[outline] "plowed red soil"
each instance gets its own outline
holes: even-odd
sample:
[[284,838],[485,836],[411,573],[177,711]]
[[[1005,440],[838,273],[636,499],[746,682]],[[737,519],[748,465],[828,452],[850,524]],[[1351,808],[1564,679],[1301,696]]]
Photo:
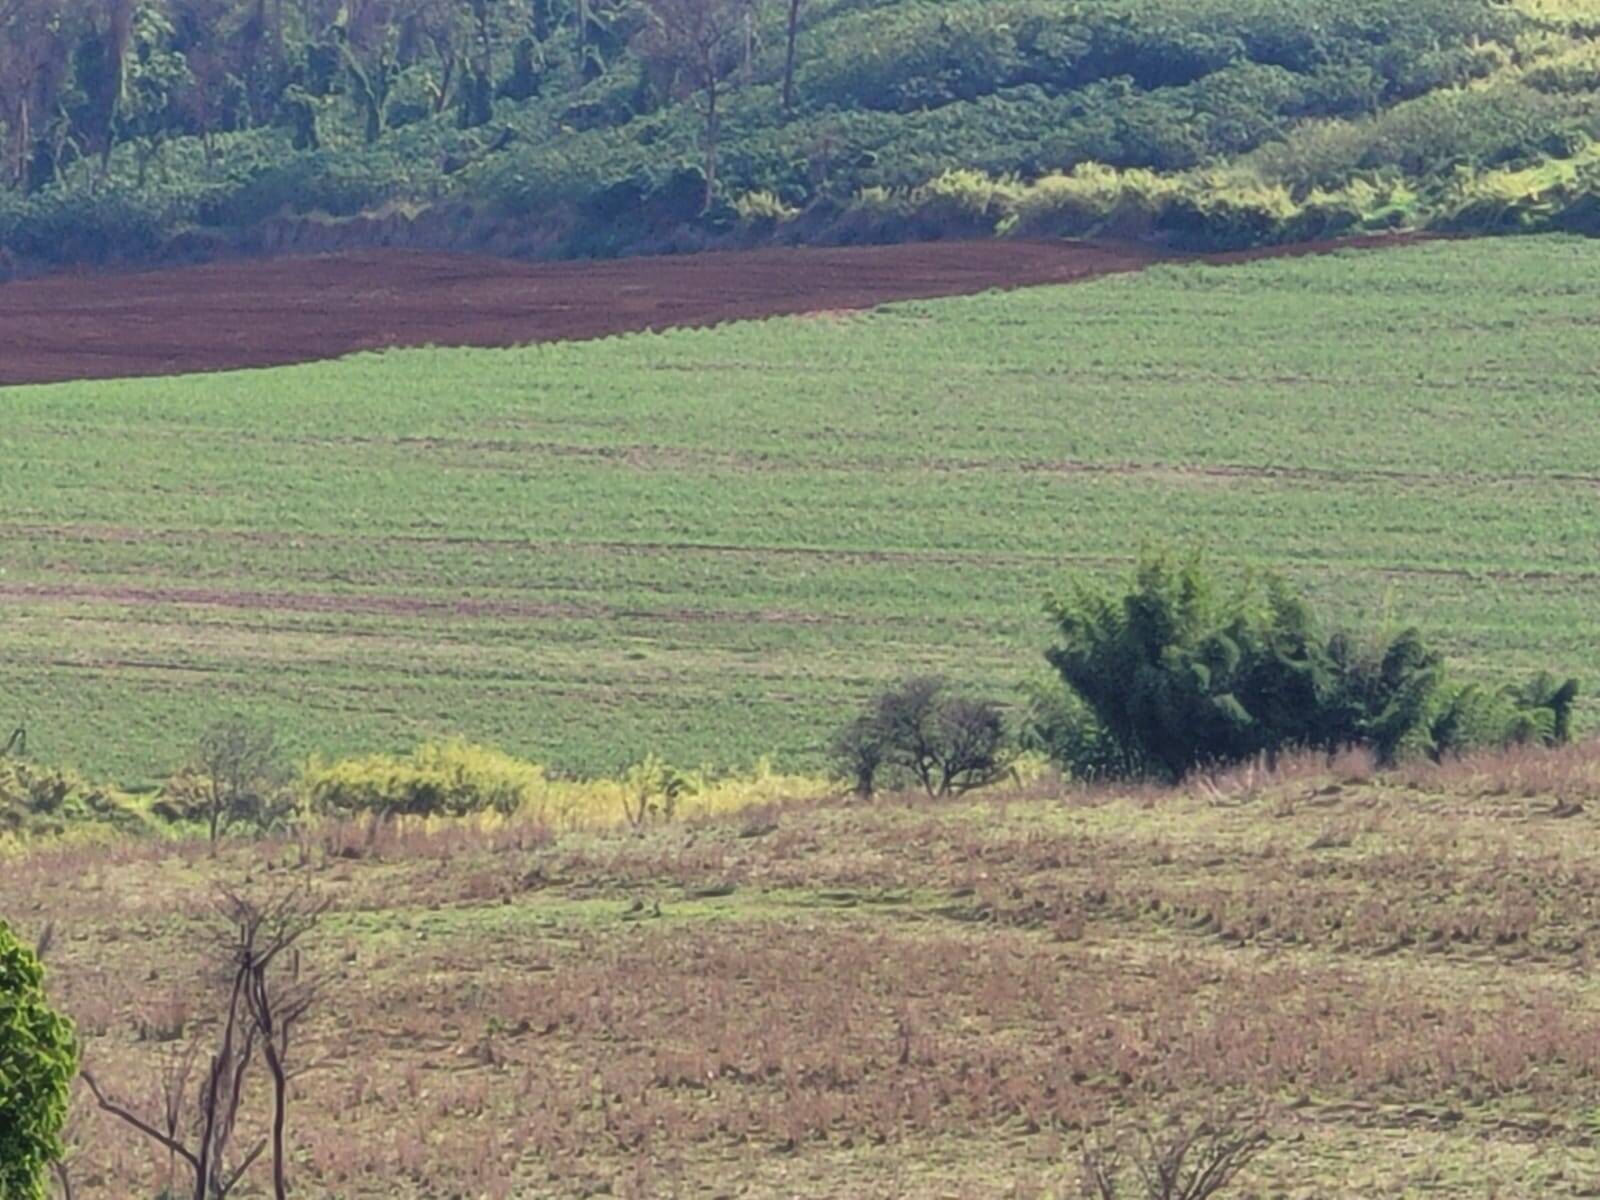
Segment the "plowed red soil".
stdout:
[[[60,275],[0,285],[0,385],[180,373],[289,364],[400,345],[505,346],[798,313],[860,309],[891,301],[1078,280],[1139,269],[1162,256],[1150,248],[1062,242],[980,241],[845,248],[770,249],[594,262],[531,263],[466,255],[384,249],[308,258],[237,260],[140,273]],[[1307,253],[1329,248],[1307,244],[1276,252]],[[1257,256],[1220,255],[1213,262]]]

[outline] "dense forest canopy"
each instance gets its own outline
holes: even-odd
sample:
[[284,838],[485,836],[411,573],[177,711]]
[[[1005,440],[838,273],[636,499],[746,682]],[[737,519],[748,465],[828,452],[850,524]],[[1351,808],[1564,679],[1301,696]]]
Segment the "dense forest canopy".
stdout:
[[484,213],[537,226],[540,253],[600,253],[791,225],[794,237],[891,237],[1000,226],[1088,233],[1100,227],[1222,245],[1399,224],[1594,226],[1600,128],[1600,14],[1577,0],[0,0],[0,249],[20,261],[147,256],[184,231],[244,231],[276,216],[346,217],[385,208]]

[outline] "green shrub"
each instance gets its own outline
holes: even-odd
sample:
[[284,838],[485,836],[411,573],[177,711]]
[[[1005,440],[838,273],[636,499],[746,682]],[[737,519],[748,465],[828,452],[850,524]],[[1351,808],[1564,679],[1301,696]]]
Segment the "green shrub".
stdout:
[[862,797],[869,796],[881,786],[920,786],[931,796],[955,796],[997,782],[1010,774],[1013,753],[1001,711],[995,703],[951,694],[945,681],[937,676],[912,677],[876,697],[864,712],[837,732],[832,747],[837,770]]
[[1444,185],[1437,203],[1436,225],[1444,229],[1505,231],[1542,228],[1557,225],[1569,226],[1584,205],[1592,205],[1600,189],[1600,145],[1576,137],[1571,143],[1557,147],[1562,156],[1538,160],[1528,165],[1475,171],[1459,167]]
[[776,225],[793,219],[799,215],[799,210],[787,204],[773,192],[764,190],[745,193],[734,200],[733,205],[741,222],[750,225]]
[[1138,763],[1128,763],[1121,745],[1096,718],[1078,694],[1056,679],[1030,683],[1024,689],[1024,713],[1019,732],[1019,743],[1026,752],[1042,755],[1065,770],[1072,778],[1087,782],[1124,778],[1139,774]]
[[126,833],[147,832],[151,824],[130,798],[110,788],[91,785],[72,772],[42,766],[22,758],[0,757],[0,833],[24,837],[47,836],[61,833],[70,828],[98,825]]
[[496,750],[459,741],[423,744],[407,756],[373,755],[327,763],[316,759],[306,768],[301,781],[304,793],[314,811],[348,814],[376,813],[388,816],[460,816],[483,812],[512,813],[539,795],[546,782],[541,768]]
[[1232,249],[1282,241],[1283,231],[1300,213],[1287,189],[1279,185],[1251,184],[1231,184],[1222,180],[1200,180],[1199,186],[1183,189],[1171,198],[1157,226],[1180,244],[1209,248]]
[[632,827],[640,828],[653,819],[671,823],[677,814],[680,802],[697,794],[701,789],[701,782],[691,775],[672,766],[655,754],[651,754],[627,771],[621,781],[623,810],[625,818]]
[[1493,690],[1450,683],[1442,656],[1414,630],[1370,641],[1322,629],[1310,605],[1279,578],[1249,579],[1225,592],[1197,556],[1179,560],[1161,553],[1143,558],[1125,592],[1116,595],[1081,582],[1070,587],[1047,606],[1061,640],[1046,655],[1072,700],[1046,693],[1033,707],[1033,737],[1076,776],[1146,776],[1174,781],[1193,770],[1304,748],[1332,753],[1353,744],[1371,748],[1383,763],[1414,753],[1438,757],[1482,746],[1530,742],[1553,744],[1568,740],[1578,683],[1541,676],[1524,686]]
[[1001,223],[1001,231],[1027,236],[1050,233],[1081,236],[1107,234],[1139,238],[1151,234],[1179,186],[1178,181],[1144,169],[1120,170],[1092,161],[1075,167],[1070,173],[1046,175],[1027,188],[1015,199],[1009,219]]
[[1083,163],[1067,174],[1054,173],[1004,192],[1005,215],[996,226],[999,234],[1021,236],[1057,235],[1155,238],[1198,249],[1224,249],[1337,236],[1357,231],[1423,223],[1426,215],[1416,194],[1399,181],[1356,177],[1337,189],[1310,188],[1298,195],[1283,185],[1265,182],[1243,167],[1169,175],[1136,168],[1124,170],[1098,163]]
[[71,1023],[50,1008],[43,991],[43,970],[37,955],[0,920],[0,1196],[10,1200],[45,1200],[47,1170],[62,1154],[60,1133],[66,1117],[71,1079],[76,1070],[77,1052]]
[[913,190],[908,198],[912,210],[942,224],[953,227],[967,226],[987,232],[992,230],[1011,208],[1019,188],[1013,180],[992,178],[981,171],[964,169],[947,171]]

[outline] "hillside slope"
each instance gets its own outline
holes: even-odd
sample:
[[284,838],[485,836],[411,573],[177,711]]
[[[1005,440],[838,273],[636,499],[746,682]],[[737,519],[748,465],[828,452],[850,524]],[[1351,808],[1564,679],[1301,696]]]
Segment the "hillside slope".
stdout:
[[[214,897],[221,886],[266,898],[306,885],[332,908],[302,946],[306,973],[328,984],[293,1040],[293,1062],[315,1065],[287,1109],[293,1195],[310,1198],[702,1196],[1003,1200],[1077,1196],[1080,1150],[1181,1118],[1230,1114],[1238,1132],[1260,1113],[1271,1142],[1224,1199],[1425,1196],[1442,1199],[1591,1196],[1600,1087],[1600,1001],[1592,966],[1600,925],[1593,804],[1600,800],[1600,764],[1592,747],[1375,775],[1359,761],[1226,778],[1189,792],[1121,795],[1044,787],[953,802],[790,803],[718,819],[551,840],[536,824],[321,825],[269,842],[41,846],[5,862],[0,903],[30,941],[55,928],[47,984],[80,1031],[85,1061],[107,1093],[145,1115],[161,1112],[153,1093],[186,1046],[212,1047],[223,1003]],[[67,1169],[84,1200],[157,1195],[172,1169],[168,1157],[80,1096]],[[261,1088],[247,1095],[234,1145],[250,1145],[271,1114]]]
[[1167,265],[1067,286],[512,350],[407,350],[267,371],[6,388],[8,468],[0,473],[0,698],[38,756],[126,783],[162,777],[218,711],[248,710],[298,753],[404,749],[427,737],[470,736],[576,774],[613,774],[652,750],[683,766],[820,768],[828,735],[875,689],[909,672],[944,672],[968,688],[1015,703],[1051,638],[1042,599],[1074,572],[1118,572],[1143,544],[1205,542],[1221,565],[1288,571],[1338,624],[1418,623],[1476,680],[1550,668],[1595,679],[1596,508],[1593,314],[1600,306],[1600,241],[1528,236],[1227,266]]
[[[270,44],[237,0],[140,0],[127,30],[104,29],[64,0],[18,0],[0,27],[0,104],[9,144],[0,169],[0,246],[13,271],[59,262],[271,251],[294,242],[305,223],[349,222],[345,244],[404,244],[556,256],[688,248],[757,240],[892,240],[975,232],[1120,233],[1194,246],[1237,246],[1399,226],[1595,229],[1600,221],[1600,20],[1579,0],[1079,0],[799,0],[792,87],[785,87],[787,6],[771,0],[677,0],[743,17],[704,71],[662,49],[651,22],[668,0],[588,0],[570,9],[550,0],[412,0],[352,6],[290,5]],[[717,172],[708,200],[704,81],[718,78]]]

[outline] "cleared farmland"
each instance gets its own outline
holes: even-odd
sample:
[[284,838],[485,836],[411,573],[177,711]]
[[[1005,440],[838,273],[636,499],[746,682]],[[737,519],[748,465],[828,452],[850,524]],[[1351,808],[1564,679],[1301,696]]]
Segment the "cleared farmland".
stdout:
[[161,775],[218,709],[247,710],[276,722],[302,751],[401,747],[425,736],[465,733],[573,770],[611,770],[653,749],[685,763],[815,765],[826,730],[870,687],[909,670],[940,670],[1005,696],[1034,669],[1046,636],[1039,599],[1066,572],[1121,564],[1147,540],[1205,541],[1223,561],[1284,567],[1308,579],[1344,615],[1424,622],[1473,670],[1555,665],[1594,678],[1596,655],[1582,624],[1600,596],[1592,549],[1600,536],[1597,334],[1600,246],[1574,239],[1517,239],[1228,266],[1168,266],[1073,286],[506,351],[412,350],[260,372],[9,389],[0,396],[0,719],[27,721],[37,755],[133,781]]
[[[1152,250],[1057,241],[1013,243],[992,240],[919,245],[757,250],[565,263],[533,263],[483,256],[397,250],[247,260],[119,275],[58,275],[6,285],[0,299],[0,385],[155,375],[299,363],[400,346],[511,346],[833,309],[860,309],[894,300],[975,293],[990,288],[1060,283],[1139,268],[1158,257]],[[1260,253],[1316,253],[1327,244],[1309,244]]]

